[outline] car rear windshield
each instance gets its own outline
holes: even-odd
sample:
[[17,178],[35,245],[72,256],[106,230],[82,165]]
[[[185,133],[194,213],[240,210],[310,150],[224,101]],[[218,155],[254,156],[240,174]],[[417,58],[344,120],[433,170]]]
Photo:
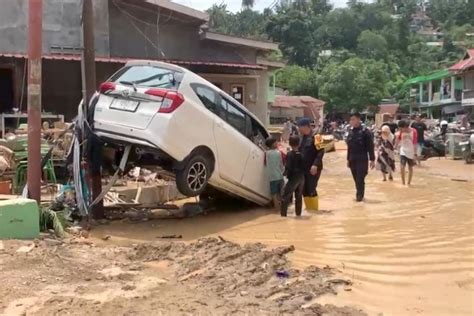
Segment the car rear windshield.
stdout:
[[183,75],[178,72],[167,69],[154,66],[144,65],[134,66],[125,67],[112,76],[110,81],[120,83],[147,87],[168,88],[166,89],[178,88]]

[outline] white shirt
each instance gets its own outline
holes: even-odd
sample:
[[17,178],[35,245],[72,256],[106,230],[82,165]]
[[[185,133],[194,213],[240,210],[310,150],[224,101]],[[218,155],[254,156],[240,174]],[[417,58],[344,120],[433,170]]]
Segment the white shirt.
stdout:
[[410,159],[414,159],[415,157],[415,145],[416,141],[417,141],[415,132],[412,130],[406,133],[400,133],[399,139],[400,149],[400,155],[406,157]]

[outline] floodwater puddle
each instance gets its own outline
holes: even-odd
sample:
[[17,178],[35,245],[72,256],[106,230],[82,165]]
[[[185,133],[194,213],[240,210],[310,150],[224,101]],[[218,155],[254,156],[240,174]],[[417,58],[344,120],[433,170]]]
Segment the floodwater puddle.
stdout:
[[[240,243],[261,242],[269,246],[295,245],[296,251],[290,256],[294,265],[302,268],[309,265],[328,266],[337,269],[341,276],[352,280],[353,284],[350,289],[341,290],[337,296],[331,295],[320,297],[317,303],[330,303],[336,305],[352,305],[363,309],[373,315],[474,315],[474,182],[457,182],[445,177],[436,176],[425,167],[415,169],[414,187],[404,187],[397,183],[382,182],[380,175],[374,172],[368,178],[366,203],[354,203],[354,190],[352,180],[344,165],[344,159],[336,159],[327,165],[320,184],[321,207],[326,211],[316,215],[310,215],[298,220],[294,217],[282,218],[270,210],[255,209],[249,210],[223,210],[201,217],[191,219],[141,223],[133,225],[115,224],[101,227],[93,234],[118,236],[122,243],[128,238],[136,240],[155,240],[158,235],[176,234],[183,235],[184,240],[193,240],[200,237],[219,235],[226,239]],[[474,172],[473,166],[466,166],[465,173]],[[454,161],[455,165],[463,163]]]

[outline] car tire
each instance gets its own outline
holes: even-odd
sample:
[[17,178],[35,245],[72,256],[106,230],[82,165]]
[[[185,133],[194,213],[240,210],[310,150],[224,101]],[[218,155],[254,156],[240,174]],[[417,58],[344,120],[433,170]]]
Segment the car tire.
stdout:
[[188,159],[185,165],[182,169],[176,171],[176,182],[178,190],[184,195],[189,197],[193,197],[198,196],[206,189],[207,184],[211,174],[211,170],[209,161],[204,157],[200,155],[196,155]]

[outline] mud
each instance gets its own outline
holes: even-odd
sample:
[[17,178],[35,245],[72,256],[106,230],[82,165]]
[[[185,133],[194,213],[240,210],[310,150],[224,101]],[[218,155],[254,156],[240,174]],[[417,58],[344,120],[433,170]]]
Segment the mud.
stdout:
[[295,247],[280,247],[268,250],[263,244],[254,243],[241,246],[220,238],[204,238],[192,243],[170,242],[145,243],[128,247],[113,246],[97,247],[93,244],[65,242],[37,241],[36,247],[26,253],[20,254],[15,251],[25,242],[5,241],[5,248],[0,254],[1,269],[0,274],[0,314],[5,315],[186,315],[194,314],[211,315],[365,315],[362,311],[347,307],[338,307],[328,304],[324,306],[317,303],[315,299],[326,293],[336,294],[338,290],[350,288],[351,281],[335,279],[333,271],[329,268],[309,267],[301,271],[292,267],[287,256]]
[[416,169],[412,187],[401,186],[398,171],[393,182],[382,182],[381,173],[371,171],[367,179],[366,203],[355,203],[355,189],[350,172],[346,167],[345,151],[340,150],[325,156],[325,167],[319,184],[320,204],[324,212],[315,215],[307,214],[300,220],[292,216],[284,219],[269,209],[220,206],[216,211],[207,215],[185,220],[153,221],[131,225],[116,223],[96,229],[92,234],[99,238],[108,235],[113,236],[109,243],[125,245],[153,240],[162,235],[182,235],[184,241],[194,241],[202,237],[219,236],[242,245],[258,241],[269,247],[295,246],[295,251],[288,254],[294,267],[302,269],[312,265],[319,267],[332,266],[337,279],[350,279],[353,283],[350,291],[339,290],[337,295],[329,293],[318,298],[317,302],[323,305],[327,304],[355,306],[372,315],[424,315],[435,316],[458,315],[474,315],[474,193],[474,166],[447,159],[430,159]]

